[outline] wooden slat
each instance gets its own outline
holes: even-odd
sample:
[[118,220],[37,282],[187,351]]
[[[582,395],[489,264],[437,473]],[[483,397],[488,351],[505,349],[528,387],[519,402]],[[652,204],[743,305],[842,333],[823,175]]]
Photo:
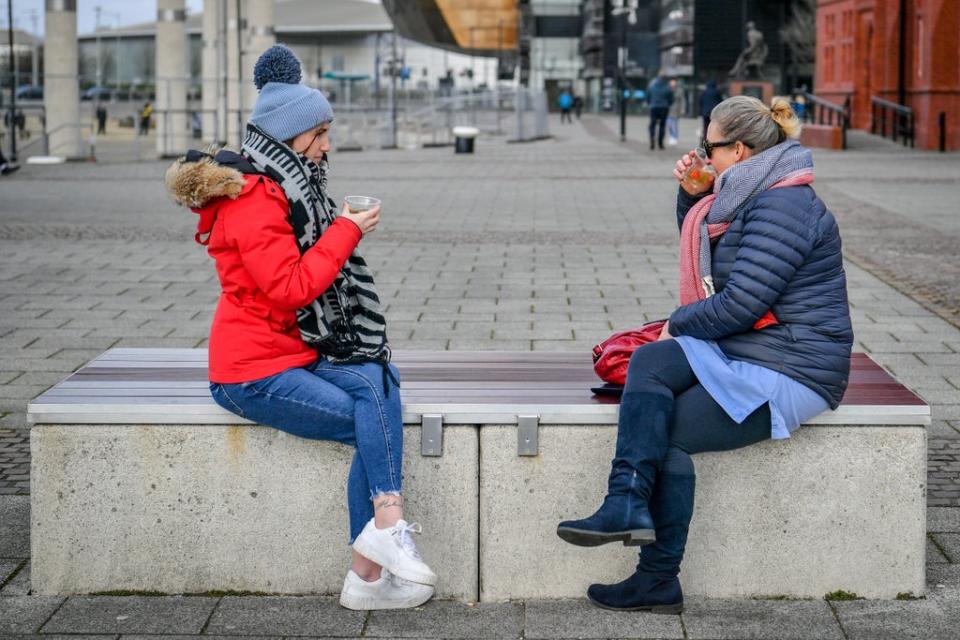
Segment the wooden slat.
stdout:
[[[394,360],[401,373],[404,414],[414,421],[420,413],[443,412],[446,423],[512,422],[518,413],[539,412],[543,424],[615,423],[618,399],[593,395],[589,387],[602,384],[593,371],[589,354],[568,352],[441,352],[397,351]],[[198,423],[234,423],[228,413],[216,406],[209,394],[207,378],[207,352],[203,349],[152,349],[116,348],[104,354],[32,402],[27,412],[34,422],[120,423],[127,421]],[[851,364],[851,380],[843,403],[837,412],[825,412],[811,424],[923,424],[929,422],[929,407],[864,354],[854,354]]]

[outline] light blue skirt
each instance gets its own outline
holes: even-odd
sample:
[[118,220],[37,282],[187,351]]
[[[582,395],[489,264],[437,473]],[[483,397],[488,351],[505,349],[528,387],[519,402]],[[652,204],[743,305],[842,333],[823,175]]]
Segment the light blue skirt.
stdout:
[[782,373],[751,363],[729,359],[714,341],[697,339],[687,336],[680,336],[675,338],[683,350],[691,367],[700,383],[731,418],[739,424],[764,403],[769,403],[771,416],[771,439],[785,439],[803,423],[829,408],[828,402],[813,390]]

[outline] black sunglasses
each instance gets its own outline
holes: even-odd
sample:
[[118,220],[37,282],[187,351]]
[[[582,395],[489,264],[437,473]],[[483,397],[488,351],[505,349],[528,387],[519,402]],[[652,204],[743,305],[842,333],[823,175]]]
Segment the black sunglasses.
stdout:
[[[704,136],[701,142],[701,146],[704,150],[708,159],[712,159],[712,151],[716,148],[729,146],[735,144],[738,140],[729,140],[714,142],[708,142]],[[741,141],[747,148],[753,149],[755,145],[742,141]]]

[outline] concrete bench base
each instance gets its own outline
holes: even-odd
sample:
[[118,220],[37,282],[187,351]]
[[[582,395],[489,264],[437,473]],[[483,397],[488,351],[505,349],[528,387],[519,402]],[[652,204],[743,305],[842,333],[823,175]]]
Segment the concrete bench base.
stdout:
[[[190,593],[224,590],[291,594],[339,593],[350,559],[348,520],[346,509],[346,479],[353,449],[336,443],[307,440],[261,426],[163,425],[34,425],[31,434],[31,576],[33,593],[42,595],[90,593],[115,590]],[[437,589],[438,597],[477,600],[477,430],[467,427],[447,427],[444,458],[421,457],[417,446],[408,446],[404,464],[408,519],[423,523],[424,533],[417,540],[428,562],[443,578]],[[419,444],[420,427],[407,427],[405,437]]]
[[[924,594],[926,441],[924,427],[807,426],[787,441],[767,442],[736,451],[693,455],[698,475],[695,511],[681,577],[686,594],[716,597],[786,596],[819,598],[840,588],[868,598],[892,598],[901,593]],[[589,515],[599,505],[606,490],[606,478],[617,430],[603,427],[553,427],[541,430],[539,456],[517,459],[515,426],[485,427],[481,430],[480,508],[481,600],[582,597],[591,582],[618,582],[635,571],[637,552],[619,545],[580,549],[564,543],[554,533],[558,520]]]
[[[38,425],[32,429],[32,581],[35,594],[66,594],[122,590],[185,593],[227,590],[279,593],[338,593],[349,559],[345,483],[352,449],[332,443],[305,440],[262,426],[161,425]],[[697,505],[682,577],[686,593],[713,596],[765,596],[820,597],[839,588],[879,599],[924,592],[925,514],[925,429],[921,426],[890,427],[812,426],[803,428],[789,441],[764,443],[743,450],[694,456],[698,473]],[[580,597],[592,581],[618,581],[633,572],[637,552],[614,544],[589,550],[564,544],[554,533],[559,519],[587,515],[600,503],[617,430],[611,425],[542,427],[537,457],[518,457],[516,425],[445,426],[443,457],[424,457],[419,454],[420,428],[408,425],[405,470],[409,518],[425,525],[419,547],[441,578],[438,596],[467,600]]]

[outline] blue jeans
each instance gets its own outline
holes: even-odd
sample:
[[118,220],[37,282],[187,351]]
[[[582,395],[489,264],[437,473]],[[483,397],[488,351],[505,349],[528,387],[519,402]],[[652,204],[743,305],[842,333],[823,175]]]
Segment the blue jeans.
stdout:
[[[212,397],[221,407],[249,420],[304,438],[334,441],[354,446],[356,450],[348,477],[347,490],[351,544],[373,515],[372,498],[384,494],[401,494],[402,479],[403,425],[399,387],[393,380],[399,379],[399,374],[393,364],[389,366],[394,379],[384,376],[382,365],[374,363],[352,364],[334,364],[323,358],[305,368],[293,368],[265,378],[236,384],[210,383]],[[392,388],[385,394],[384,383]]]

